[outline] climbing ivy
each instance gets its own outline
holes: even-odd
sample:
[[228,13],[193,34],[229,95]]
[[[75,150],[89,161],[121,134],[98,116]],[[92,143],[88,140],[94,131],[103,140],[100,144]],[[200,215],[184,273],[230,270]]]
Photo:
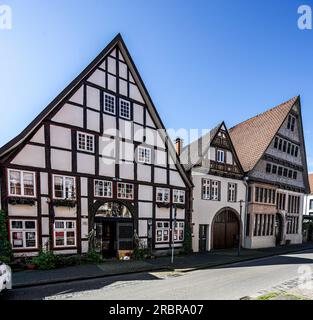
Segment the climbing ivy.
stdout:
[[12,258],[12,249],[11,244],[8,238],[7,219],[7,214],[3,211],[1,209],[0,214],[0,261],[7,263],[11,262]]

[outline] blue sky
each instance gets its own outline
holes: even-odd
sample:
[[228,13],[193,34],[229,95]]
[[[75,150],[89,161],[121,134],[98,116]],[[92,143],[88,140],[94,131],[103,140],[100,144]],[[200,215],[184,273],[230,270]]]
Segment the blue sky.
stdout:
[[313,132],[311,126],[313,115],[313,30],[302,31],[297,28],[298,6],[304,4],[313,5],[313,1],[291,0],[286,1],[274,0],[217,0],[169,0],[109,0],[56,0],[52,1],[34,0],[2,0],[1,4],[11,5],[13,12],[13,30],[0,30],[0,124],[1,128],[0,145],[5,143],[21,131],[106,45],[117,33],[121,33],[167,128],[210,128],[223,119],[229,127],[299,94],[302,98],[304,125],[309,168],[313,172]]

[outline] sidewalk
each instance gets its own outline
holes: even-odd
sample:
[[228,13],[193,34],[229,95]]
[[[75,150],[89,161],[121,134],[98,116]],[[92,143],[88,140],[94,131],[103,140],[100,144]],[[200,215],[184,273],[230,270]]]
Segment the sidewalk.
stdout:
[[116,275],[143,272],[148,272],[164,270],[173,270],[183,272],[188,272],[193,270],[217,267],[237,262],[272,256],[305,250],[313,249],[313,243],[308,243],[304,244],[254,250],[248,250],[242,249],[239,257],[236,250],[223,250],[204,253],[197,253],[186,256],[175,256],[174,261],[174,265],[171,264],[170,257],[161,257],[149,260],[141,261],[108,261],[98,265],[82,265],[46,271],[34,270],[21,271],[13,274],[13,287],[17,288],[40,285],[90,279]]

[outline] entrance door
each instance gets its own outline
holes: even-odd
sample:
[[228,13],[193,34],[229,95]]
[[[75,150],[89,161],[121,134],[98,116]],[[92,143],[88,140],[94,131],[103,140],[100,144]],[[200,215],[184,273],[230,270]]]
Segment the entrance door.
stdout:
[[208,225],[199,225],[199,252],[206,252],[208,248],[207,247],[207,235]]
[[237,217],[235,213],[229,210],[225,210],[216,216],[214,221],[213,230],[213,249],[221,249],[234,248],[238,245],[239,231],[239,222]]
[[103,255],[104,257],[108,258],[116,256],[116,223],[114,222],[97,222],[96,224],[95,245],[96,251],[97,251]]
[[283,233],[283,225],[282,216],[278,213],[276,214],[275,223],[275,230],[276,246],[279,246],[281,244]]

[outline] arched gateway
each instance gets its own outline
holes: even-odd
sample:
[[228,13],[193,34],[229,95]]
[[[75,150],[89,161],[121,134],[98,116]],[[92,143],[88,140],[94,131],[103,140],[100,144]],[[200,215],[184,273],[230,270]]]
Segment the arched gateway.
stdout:
[[238,213],[231,209],[225,208],[218,212],[215,216],[213,220],[212,227],[212,249],[220,249],[233,248],[237,246],[239,241],[240,221]]
[[118,252],[122,250],[133,250],[133,245],[135,226],[135,209],[131,204],[125,201],[96,201],[93,205],[93,207],[90,224],[91,227],[94,231],[94,244],[95,250],[103,254],[104,257],[116,257]]

